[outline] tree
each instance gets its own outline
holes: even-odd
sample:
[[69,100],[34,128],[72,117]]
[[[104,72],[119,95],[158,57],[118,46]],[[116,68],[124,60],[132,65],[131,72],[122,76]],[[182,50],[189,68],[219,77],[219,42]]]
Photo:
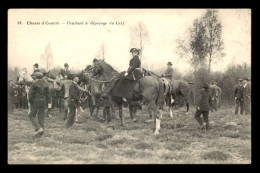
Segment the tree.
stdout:
[[102,43],[102,44],[99,51],[98,52],[96,56],[96,57],[101,58],[104,60],[105,60],[105,53],[106,51],[104,43]]
[[226,55],[222,52],[224,48],[224,43],[221,37],[222,31],[222,26],[218,18],[218,10],[207,10],[204,16],[199,19],[195,19],[192,26],[187,30],[188,36],[186,39],[182,39],[178,38],[176,41],[177,45],[177,54],[179,54],[181,58],[185,59],[192,67],[195,73],[199,67],[205,67],[205,63],[208,57],[208,71],[210,74],[212,60]]
[[53,64],[53,59],[54,61],[52,51],[50,45],[50,41],[45,48],[45,50],[44,55],[43,53],[40,57],[44,62],[46,65],[46,69],[48,72],[50,68]]
[[226,54],[222,52],[224,49],[224,43],[221,37],[222,35],[222,26],[220,20],[219,22],[218,11],[213,9],[211,10],[207,10],[206,14],[202,17],[201,22],[205,30],[204,36],[205,36],[202,44],[205,44],[207,48],[206,55],[207,53],[208,59],[209,60],[208,63],[209,63],[208,68],[209,73],[210,73],[212,60],[218,58],[224,57],[225,55]]
[[137,47],[137,48],[139,47],[141,51],[139,56],[141,61],[143,53],[146,44],[149,40],[149,33],[144,23],[142,22],[138,22],[137,25],[132,28],[131,29],[131,45],[133,45]]
[[184,60],[192,67],[194,73],[195,72],[201,67],[204,67],[205,65],[205,48],[201,46],[202,39],[203,35],[203,31],[201,31],[201,26],[198,22],[198,20],[195,20],[192,27],[188,28],[188,29],[185,34],[182,35],[182,39],[180,38],[176,39],[176,48],[177,48],[176,52],[180,57],[180,58]]

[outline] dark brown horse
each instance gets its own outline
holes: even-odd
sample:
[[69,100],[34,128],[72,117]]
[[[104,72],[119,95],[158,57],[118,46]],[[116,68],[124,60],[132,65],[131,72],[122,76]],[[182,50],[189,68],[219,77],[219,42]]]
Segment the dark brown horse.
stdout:
[[189,111],[189,104],[190,88],[189,83],[183,80],[173,80],[173,81],[166,78],[161,78],[164,84],[164,88],[165,88],[164,94],[166,97],[166,105],[169,106],[170,116],[171,117],[173,117],[173,108],[174,106],[178,108],[177,109],[183,105],[183,103],[185,103],[187,108],[186,113],[187,115]]
[[189,111],[189,100],[190,88],[189,83],[183,80],[171,80],[167,78],[161,77],[157,74],[151,71],[144,69],[145,76],[146,75],[159,77],[163,83],[164,89],[165,100],[165,104],[169,107],[170,115],[170,117],[173,117],[173,107],[180,107],[185,103],[187,107],[186,115]]
[[120,73],[116,71],[108,64],[104,61],[99,61],[98,65],[93,67],[93,74],[99,77],[97,77],[96,81],[100,81],[107,82],[107,88],[112,88],[108,94],[112,96],[112,100],[116,102],[119,108],[119,115],[121,120],[121,124],[123,124],[123,119],[122,104],[123,98],[130,100],[143,100],[147,104],[147,108],[152,110],[154,115],[155,125],[156,125],[154,134],[158,134],[160,129],[160,118],[159,114],[161,113],[161,109],[164,103],[163,84],[158,77],[152,76],[145,76],[136,81],[130,81],[124,78],[124,71]]

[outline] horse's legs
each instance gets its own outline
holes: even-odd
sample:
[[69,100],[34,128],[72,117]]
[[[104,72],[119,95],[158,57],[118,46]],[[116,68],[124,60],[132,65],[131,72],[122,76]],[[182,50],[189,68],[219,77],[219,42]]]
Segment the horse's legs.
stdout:
[[123,113],[122,106],[122,102],[118,102],[117,104],[118,104],[119,111],[119,115],[121,122],[121,126],[125,126],[123,118]]
[[147,107],[149,107],[147,108],[153,110],[154,116],[155,126],[155,130],[154,135],[155,135],[159,134],[160,126],[160,118],[158,113],[159,111],[157,106],[154,101],[150,101],[150,104],[149,102]]
[[99,106],[97,106],[96,109],[96,115],[94,116],[98,117]]
[[113,102],[111,108],[111,119],[114,119],[115,117],[115,102]]
[[189,110],[189,102],[186,102],[187,109],[186,114],[188,114]]

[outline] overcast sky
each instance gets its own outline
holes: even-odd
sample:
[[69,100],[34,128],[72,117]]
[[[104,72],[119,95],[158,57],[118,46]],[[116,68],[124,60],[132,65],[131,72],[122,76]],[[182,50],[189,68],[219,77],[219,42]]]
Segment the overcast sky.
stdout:
[[[146,43],[143,53],[142,63],[144,67],[148,67],[153,69],[162,68],[166,69],[166,65],[168,61],[172,61],[173,67],[177,69],[182,73],[188,72],[190,67],[184,61],[180,59],[176,53],[176,45],[175,40],[183,35],[192,24],[195,19],[201,17],[208,9],[107,9],[27,9],[12,9],[8,11],[8,66],[11,67],[17,66],[21,68],[26,67],[31,73],[33,64],[37,63],[42,67],[47,67],[43,60],[39,57],[44,53],[46,45],[50,42],[54,60],[51,67],[58,66],[62,68],[65,62],[69,64],[70,68],[82,70],[88,65],[92,63],[93,58],[95,58],[103,44],[105,48],[105,57],[107,62],[111,64],[116,70],[120,71],[127,70],[131,56],[129,52],[130,48],[136,47],[131,40],[131,28],[139,22],[143,22],[147,29],[149,34],[149,42]],[[212,71],[218,71],[223,70],[230,64],[239,64],[246,63],[251,64],[251,11],[248,9],[219,9],[219,15],[223,28],[222,38],[224,40],[226,56],[220,61],[212,65]],[[100,25],[91,25],[91,22],[106,22],[106,26]],[[69,22],[83,22],[85,25],[70,25]],[[59,25],[50,25],[44,22],[59,22]],[[36,25],[28,24],[36,21]],[[110,22],[114,22],[114,25],[109,25]],[[23,24],[17,24],[20,20]],[[42,21],[46,24],[41,25]]]

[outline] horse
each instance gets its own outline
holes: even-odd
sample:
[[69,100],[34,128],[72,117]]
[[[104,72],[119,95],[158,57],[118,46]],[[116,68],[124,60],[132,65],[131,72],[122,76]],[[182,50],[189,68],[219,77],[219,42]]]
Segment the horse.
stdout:
[[164,88],[165,104],[169,107],[170,115],[171,119],[173,116],[173,107],[180,107],[184,104],[182,103],[185,102],[187,107],[186,114],[188,114],[189,110],[189,98],[190,88],[189,83],[183,80],[173,80],[173,81],[167,78],[159,76],[159,75],[151,71],[144,69],[143,70],[145,75],[151,76],[155,76],[159,78],[160,78],[163,83]]
[[123,115],[122,108],[123,98],[134,101],[142,100],[147,103],[147,108],[152,110],[154,115],[155,127],[154,135],[159,134],[160,126],[160,116],[158,115],[162,113],[162,107],[164,103],[163,84],[158,77],[152,76],[144,76],[139,79],[132,81],[125,79],[124,76],[125,71],[119,73],[111,66],[104,61],[100,60],[97,65],[93,67],[93,73],[98,76],[97,80],[102,80],[108,83],[106,88],[112,88],[112,90],[108,93],[112,98],[117,104],[119,108],[119,114],[121,121],[121,125],[123,125]]
[[[95,109],[96,109],[95,117],[96,116],[97,118],[99,109],[102,106],[104,106],[104,101],[101,97],[102,91],[107,83],[106,81],[103,81],[104,79],[113,77],[117,72],[113,70],[113,74],[112,76],[104,76],[106,77],[103,76],[98,79],[96,79],[100,76],[95,76],[92,74],[99,74],[102,69],[98,66],[97,65],[94,69],[92,65],[89,65],[82,71],[84,75],[84,79],[81,75],[82,79],[82,81],[85,81],[85,83],[89,91],[88,94],[89,94],[88,101],[88,106],[90,109],[90,114],[92,117]],[[116,116],[115,115],[115,104],[112,100],[112,104],[111,108],[112,112],[112,117]]]

